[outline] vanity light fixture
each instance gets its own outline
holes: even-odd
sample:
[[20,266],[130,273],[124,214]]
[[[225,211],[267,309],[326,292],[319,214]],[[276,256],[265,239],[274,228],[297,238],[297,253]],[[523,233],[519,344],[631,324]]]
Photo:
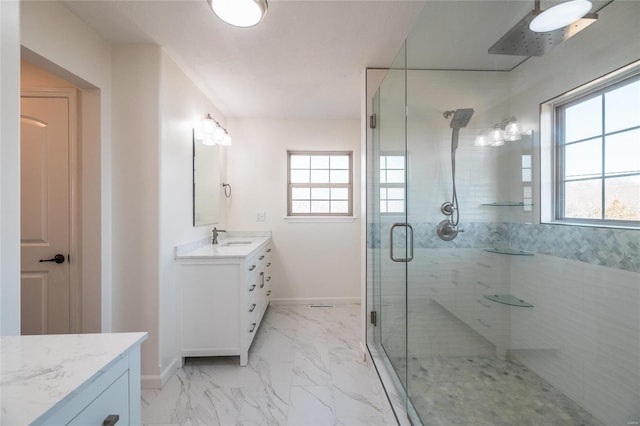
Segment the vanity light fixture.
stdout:
[[204,119],[200,123],[199,128],[196,133],[196,139],[202,142],[203,145],[231,145],[231,139],[226,129],[221,126],[210,114],[207,114]]
[[557,5],[543,11],[532,20],[529,25],[530,30],[539,33],[551,32],[566,27],[582,18],[588,14],[592,7],[592,3],[587,0],[572,0]]
[[503,146],[505,141],[515,141],[520,140],[523,133],[522,127],[516,118],[512,116],[512,117],[495,124],[491,130],[478,132],[475,139],[475,146]]
[[267,0],[207,0],[207,2],[215,14],[226,23],[238,27],[251,27],[260,23],[266,14],[268,7]]

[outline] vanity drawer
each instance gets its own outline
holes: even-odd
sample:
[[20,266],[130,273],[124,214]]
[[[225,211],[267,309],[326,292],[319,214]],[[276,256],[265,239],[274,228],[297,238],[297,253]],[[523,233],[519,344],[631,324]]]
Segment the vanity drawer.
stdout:
[[68,425],[101,425],[105,424],[122,425],[130,425],[129,412],[129,372],[126,371],[73,419]]

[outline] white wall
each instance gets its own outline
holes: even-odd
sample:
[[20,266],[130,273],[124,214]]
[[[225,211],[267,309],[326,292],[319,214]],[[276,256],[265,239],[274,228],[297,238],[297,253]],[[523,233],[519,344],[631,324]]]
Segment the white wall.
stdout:
[[[83,126],[82,177],[82,208],[85,215],[82,234],[84,248],[99,247],[100,259],[85,258],[83,265],[83,280],[94,282],[98,280],[101,287],[101,331],[111,330],[111,165],[111,47],[73,14],[57,2],[33,2],[21,2],[21,21],[20,42],[28,51],[23,50],[30,61],[69,81],[83,89]],[[96,328],[97,324],[88,322],[87,327]],[[83,309],[92,309],[91,301]]]
[[1,1],[0,6],[0,94],[0,120],[2,124],[0,128],[0,291],[0,335],[20,335],[20,176],[19,101],[19,76],[20,3],[16,1]]
[[158,288],[159,272],[159,178],[161,118],[160,93],[160,72],[161,50],[156,46],[119,46],[114,48],[112,57],[113,95],[112,189],[113,193],[113,245],[112,256],[113,274],[112,291],[114,331],[149,331],[149,340],[141,347],[142,377],[158,375],[159,338],[158,333],[159,292]]
[[[174,247],[180,244],[209,237],[212,226],[192,227],[192,130],[208,112],[224,126],[224,118],[221,114],[167,54],[163,52],[161,56],[161,81],[160,94],[161,110],[160,179],[159,183],[160,191],[159,289],[160,370],[163,382],[175,366],[177,358],[176,303],[176,263],[174,259]],[[221,218],[218,227],[223,229],[226,225],[226,209],[221,207]],[[219,170],[224,179],[226,170]],[[211,164],[211,167],[223,166]],[[219,203],[225,203],[221,197]],[[219,147],[223,151],[227,148]]]
[[[233,146],[228,148],[228,179],[233,189],[228,215],[228,230],[269,230],[273,232],[274,255],[274,302],[302,302],[317,301],[352,302],[360,300],[360,220],[365,220],[359,217],[360,193],[360,120],[284,120],[228,119],[229,130],[233,138]],[[352,150],[354,161],[354,211],[358,217],[356,221],[343,223],[291,223],[283,220],[287,213],[287,150]],[[266,212],[266,222],[256,222],[256,212]]]

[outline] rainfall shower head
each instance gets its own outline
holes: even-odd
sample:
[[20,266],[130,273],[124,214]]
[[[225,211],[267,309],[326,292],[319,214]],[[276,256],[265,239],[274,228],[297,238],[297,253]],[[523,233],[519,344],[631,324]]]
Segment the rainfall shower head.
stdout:
[[473,108],[465,108],[461,109],[458,109],[454,111],[446,111],[443,116],[447,119],[453,117],[450,124],[450,127],[456,129],[463,128],[467,126],[474,112]]
[[533,20],[543,12],[540,8],[540,0],[535,0],[535,9],[531,11],[495,43],[488,50],[488,54],[527,56],[542,56],[552,48],[573,36],[587,27],[596,21],[599,16],[595,13],[590,13],[570,24],[558,29],[542,32],[536,32],[530,29],[530,25]]

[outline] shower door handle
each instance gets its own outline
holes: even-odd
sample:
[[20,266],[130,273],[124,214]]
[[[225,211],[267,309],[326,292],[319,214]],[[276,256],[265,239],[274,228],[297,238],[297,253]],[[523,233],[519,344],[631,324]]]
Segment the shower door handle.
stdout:
[[[390,229],[390,245],[389,252],[391,260],[395,262],[402,262],[406,263],[412,261],[414,256],[413,228],[410,224],[406,223],[394,223]],[[394,256],[394,251],[393,236],[395,227],[404,227],[409,231],[409,243],[407,246],[407,252],[410,248],[410,256],[402,258]]]

